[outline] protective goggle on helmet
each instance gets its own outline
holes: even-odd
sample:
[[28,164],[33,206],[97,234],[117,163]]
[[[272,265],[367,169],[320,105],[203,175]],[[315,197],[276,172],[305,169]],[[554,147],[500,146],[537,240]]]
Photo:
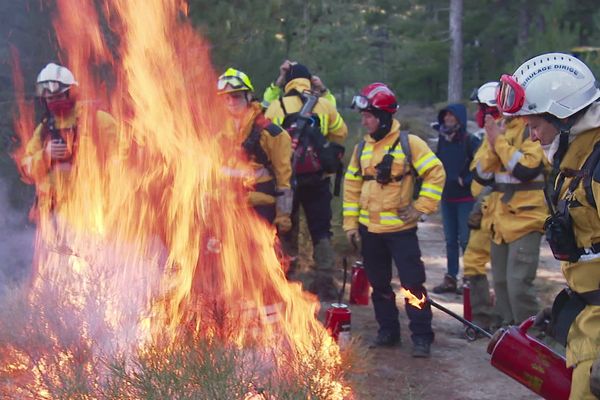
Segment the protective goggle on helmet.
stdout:
[[525,90],[516,80],[513,76],[505,74],[501,76],[500,83],[496,90],[496,105],[504,114],[513,114],[520,111],[525,101]]
[[229,68],[226,72],[219,77],[217,83],[217,87],[219,94],[224,94],[239,91],[249,91],[253,92],[254,90],[253,86],[249,78],[246,74],[241,71],[231,68]]

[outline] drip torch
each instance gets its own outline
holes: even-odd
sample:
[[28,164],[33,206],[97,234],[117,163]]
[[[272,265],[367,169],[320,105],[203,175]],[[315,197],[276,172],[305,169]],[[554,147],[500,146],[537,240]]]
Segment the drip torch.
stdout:
[[530,317],[518,326],[511,326],[499,329],[493,335],[476,325],[429,298],[424,297],[419,299],[407,290],[401,290],[411,305],[420,309],[425,302],[453,317],[468,327],[490,339],[487,350],[491,357],[490,361],[492,366],[514,379],[543,398],[549,400],[568,400],[570,391],[572,368],[566,368],[566,359],[529,334],[528,330],[534,325],[535,317]]

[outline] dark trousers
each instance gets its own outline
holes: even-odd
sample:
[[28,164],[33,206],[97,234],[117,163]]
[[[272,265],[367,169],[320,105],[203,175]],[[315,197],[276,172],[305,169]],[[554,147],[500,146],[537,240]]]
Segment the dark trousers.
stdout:
[[[415,228],[404,231],[389,233],[370,233],[364,225],[360,225],[359,230],[362,241],[362,253],[364,266],[370,283],[373,289],[372,296],[376,319],[379,325],[379,332],[400,333],[400,328],[394,290],[391,285],[392,273],[392,259],[396,265],[401,285],[419,298],[427,294],[424,284],[426,278],[417,236]],[[432,315],[431,307],[427,302],[421,310],[405,302],[405,308],[409,321],[409,327],[412,339],[419,337],[432,342],[435,337],[431,327]]]
[[447,263],[447,274],[456,279],[459,272],[459,246],[464,255],[468,242],[470,230],[467,224],[468,218],[475,201],[461,202],[452,202],[441,200],[441,206],[442,218],[446,243]]
[[331,206],[332,194],[330,186],[330,178],[320,179],[299,184],[294,193],[294,198],[291,218],[292,222],[292,230],[282,237],[287,253],[294,256],[298,254],[299,213],[301,205],[304,210],[308,227],[313,244],[317,243],[322,239],[332,237],[331,227],[332,211]]

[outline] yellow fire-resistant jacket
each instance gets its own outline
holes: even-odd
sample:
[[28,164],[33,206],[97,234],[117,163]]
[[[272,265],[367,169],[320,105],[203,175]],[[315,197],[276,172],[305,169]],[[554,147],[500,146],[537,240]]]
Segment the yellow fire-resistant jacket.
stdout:
[[496,138],[495,149],[491,148],[486,137],[482,143],[481,150],[475,156],[476,167],[475,171],[480,178],[487,179],[494,179],[495,191],[490,195],[487,206],[493,207],[492,226],[492,240],[498,244],[503,242],[510,243],[531,232],[543,232],[543,225],[548,215],[548,211],[543,192],[544,174],[549,165],[539,142],[533,142],[529,137],[525,122],[522,118],[516,118],[506,122],[506,133]]
[[[567,349],[567,362],[569,366],[588,360],[596,359],[600,353],[600,306],[587,306],[577,317],[569,331]],[[588,201],[584,189],[583,182],[579,183],[573,194],[573,201],[581,206],[570,206],[569,211],[572,221],[575,235],[578,246],[588,249],[592,244],[600,243],[600,182],[596,179],[592,179],[590,184],[597,207],[592,207]],[[600,104],[594,104],[572,128],[570,136],[573,139],[560,165],[560,170],[570,169],[579,170],[590,155],[596,143],[600,142]],[[577,292],[585,292],[600,289],[600,254],[585,254],[576,263],[562,262],[561,266],[563,273],[570,288]],[[573,178],[565,178],[564,183],[561,188],[559,197],[564,200],[567,195],[567,190]]]
[[[363,177],[376,175],[375,167],[389,150],[399,136],[400,123],[394,119],[390,132],[377,143],[369,134],[364,137],[365,145],[360,158],[360,171],[356,145],[344,179],[343,214],[343,230],[357,229],[359,223],[366,226],[370,232],[377,233],[396,232],[414,227],[416,222],[406,224],[398,217],[398,210],[406,207],[413,202],[414,180],[405,161],[405,156],[399,143],[391,154],[395,157],[392,167],[392,176],[407,174],[402,180],[384,185],[378,183],[374,180],[364,180]],[[409,143],[412,155],[412,164],[423,181],[418,198],[413,205],[418,211],[428,214],[436,211],[442,192],[446,177],[444,169],[440,161],[423,140],[414,135],[409,135]]]
[[[317,115],[320,121],[320,126],[322,134],[326,137],[328,141],[342,144],[347,135],[347,127],[341,116],[333,104],[323,97],[320,97],[317,102],[312,112]],[[285,117],[285,113],[281,106],[280,101],[272,101],[264,115],[278,125],[281,125]],[[310,80],[303,78],[299,78],[289,81],[284,90],[286,94],[295,89],[299,93],[310,90]],[[284,96],[282,99],[286,112],[289,114],[300,111],[303,105],[301,99],[297,96]]]
[[[60,203],[60,199],[56,198],[56,189],[67,180],[71,169],[71,161],[59,162],[52,163],[45,149],[47,144],[52,138],[45,133],[44,124],[40,123],[36,128],[32,137],[26,146],[25,154],[21,161],[21,167],[27,178],[36,185],[39,206],[47,206],[50,199]],[[65,142],[71,154],[76,158],[77,148],[91,142],[90,133],[78,126],[78,121],[83,111],[82,106],[76,105],[74,112],[67,116],[62,118],[57,117],[55,123],[56,128],[60,130],[61,137]],[[112,116],[105,112],[98,110],[93,123],[97,125],[99,132],[99,137],[106,140],[113,148],[120,147],[115,151],[115,155],[123,155],[127,153],[127,143],[119,143],[116,122]]]
[[[279,131],[272,133],[265,129],[261,129],[259,142],[271,165],[264,165],[257,161],[255,157],[251,157],[250,164],[254,171],[254,175],[246,183],[249,187],[275,179],[277,189],[291,189],[290,181],[291,177],[291,139],[288,133],[279,127],[275,127]],[[260,123],[261,126],[268,122],[262,115],[262,108],[258,102],[253,102],[245,115],[244,115],[237,132],[232,119],[227,121],[226,131],[236,136],[232,140],[239,146],[250,134],[256,123]],[[251,191],[249,198],[251,205],[275,204],[275,197],[259,192]],[[231,173],[232,169],[227,170]],[[235,168],[234,165],[229,168]]]

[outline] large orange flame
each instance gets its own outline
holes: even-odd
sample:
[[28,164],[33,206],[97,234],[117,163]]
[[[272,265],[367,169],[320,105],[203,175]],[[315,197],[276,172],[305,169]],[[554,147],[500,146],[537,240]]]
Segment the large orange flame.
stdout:
[[[152,344],[168,348],[190,333],[213,340],[220,340],[270,356],[273,368],[295,373],[317,358],[322,365],[310,379],[313,385],[328,385],[328,399],[349,397],[350,389],[331,372],[341,364],[339,350],[315,317],[319,305],[312,296],[303,294],[299,285],[287,283],[274,247],[275,231],[250,212],[242,182],[222,174],[222,167],[239,158],[238,147],[231,144],[231,135],[223,131],[228,116],[215,93],[216,76],[210,64],[208,46],[186,21],[186,5],[176,0],[103,0],[98,8],[92,0],[58,0],[54,25],[65,63],[73,72],[79,84],[73,91],[79,101],[77,155],[68,179],[56,180],[53,206],[41,209],[36,242],[35,275],[28,301],[38,311],[26,317],[39,342],[0,344],[0,352],[8,362],[2,372],[16,380],[33,372],[33,382],[20,392],[44,398],[53,359],[61,362],[74,359],[89,360],[115,352],[133,352]],[[108,110],[117,122],[117,136],[102,126],[97,110]],[[102,374],[91,367],[85,367],[84,373]],[[19,119],[23,125],[32,115],[25,113]],[[238,168],[249,168],[241,160]]]

